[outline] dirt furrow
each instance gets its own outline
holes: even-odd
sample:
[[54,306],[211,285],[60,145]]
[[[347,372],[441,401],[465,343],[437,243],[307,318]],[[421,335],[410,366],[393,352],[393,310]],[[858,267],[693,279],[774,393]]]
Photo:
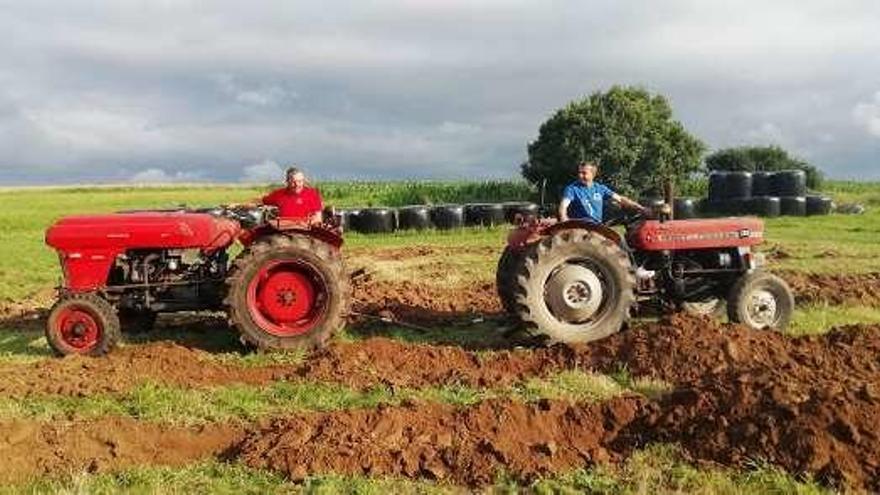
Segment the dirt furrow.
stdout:
[[83,396],[98,393],[121,393],[147,381],[193,388],[239,383],[259,385],[281,380],[307,380],[339,383],[357,389],[381,386],[417,388],[455,384],[476,387],[502,387],[533,377],[542,377],[564,370],[579,369],[609,372],[624,368],[634,375],[655,377],[674,384],[689,384],[704,375],[732,369],[743,370],[773,367],[781,369],[796,366],[830,375],[866,377],[880,375],[880,326],[855,326],[839,329],[822,336],[791,338],[771,332],[758,332],[705,319],[676,316],[659,323],[642,324],[591,345],[549,347],[477,353],[457,347],[407,343],[383,338],[372,338],[357,342],[338,342],[312,354],[302,364],[255,367],[242,367],[213,360],[208,353],[169,343],[160,343],[123,348],[103,358],[74,357],[0,366],[0,393],[10,397],[52,394],[70,396]]
[[222,363],[212,359],[209,353],[184,347],[170,342],[160,342],[143,345],[125,347],[99,358],[72,356],[59,359],[49,359],[29,364],[12,364],[0,365],[0,394],[10,397],[53,394],[68,396],[86,396],[101,393],[121,393],[148,381],[188,387],[203,387],[236,383],[257,385],[289,377],[294,373],[289,366],[243,367]]
[[880,272],[876,272],[859,274],[807,273],[791,271],[784,271],[779,273],[781,277],[787,281],[795,294],[796,302],[800,304],[819,304],[824,303],[832,305],[853,304],[875,305],[880,304]]
[[529,405],[508,400],[491,400],[465,409],[439,404],[414,404],[376,409],[311,414],[275,420],[250,432],[234,450],[234,456],[252,466],[280,471],[296,481],[310,474],[333,472],[446,480],[473,486],[489,484],[500,470],[525,483],[536,477],[624,457],[635,449],[657,441],[678,443],[690,459],[747,468],[757,460],[767,461],[794,474],[807,473],[830,486],[880,490],[880,437],[876,428],[880,412],[880,385],[875,377],[868,379],[820,376],[794,366],[788,369],[730,370],[709,375],[656,401],[628,395],[597,404],[574,404],[563,401],[541,401]]
[[211,425],[187,428],[141,422],[132,419],[108,417],[89,421],[56,421],[52,422],[12,421],[0,421],[0,482],[11,483],[42,476],[51,475],[106,472],[137,465],[180,465],[220,454],[243,439],[244,427],[232,425]]
[[599,404],[573,404],[556,400],[527,404],[505,400],[491,400],[466,408],[430,403],[323,414],[319,413],[275,420],[251,433],[233,452],[233,457],[255,467],[280,471],[294,480],[300,480],[309,474],[331,472],[375,476],[400,476],[441,480],[472,486],[490,484],[502,470],[524,480],[596,463],[615,460],[619,457],[605,447],[639,414],[645,399],[629,395]]

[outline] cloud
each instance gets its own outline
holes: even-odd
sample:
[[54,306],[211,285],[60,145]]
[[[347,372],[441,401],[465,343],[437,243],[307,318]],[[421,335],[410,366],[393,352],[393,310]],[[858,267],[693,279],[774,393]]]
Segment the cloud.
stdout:
[[873,95],[873,100],[866,102],[861,102],[855,105],[852,112],[853,117],[856,123],[863,128],[872,136],[880,138],[880,90]]
[[261,162],[244,167],[243,174],[241,181],[246,182],[254,182],[258,183],[273,182],[277,182],[283,178],[284,172],[281,167],[277,162],[270,160],[266,160]]
[[746,138],[755,144],[780,145],[785,144],[786,139],[781,129],[776,124],[769,122],[763,122],[758,128],[752,129],[746,132]]
[[238,103],[263,107],[271,105],[280,105],[295,100],[299,97],[298,93],[294,90],[285,88],[278,84],[262,82],[247,84],[228,74],[222,74],[215,77],[218,85],[223,92],[230,96]]
[[[358,178],[430,177],[434,178],[515,177],[540,124],[569,101],[614,84],[638,84],[668,96],[685,127],[715,148],[756,142],[776,142],[816,162],[832,176],[863,174],[880,179],[873,157],[877,155],[878,111],[876,76],[880,71],[880,2],[862,0],[833,4],[820,0],[743,1],[732,3],[669,0],[660,10],[648,1],[540,2],[518,0],[333,2],[268,0],[255,7],[228,0],[210,3],[117,1],[111,8],[94,9],[90,2],[37,0],[7,4],[0,19],[0,29],[16,42],[0,45],[0,183],[129,179],[133,170],[160,170],[166,179],[200,171],[207,181],[251,180],[245,166],[262,157],[281,157],[302,163],[311,176]],[[279,180],[275,170],[253,170],[254,180]]]
[[149,168],[135,173],[129,178],[129,182],[140,184],[158,184],[180,182],[191,182],[204,180],[202,172],[186,172],[178,171],[169,173],[162,169],[158,168]]

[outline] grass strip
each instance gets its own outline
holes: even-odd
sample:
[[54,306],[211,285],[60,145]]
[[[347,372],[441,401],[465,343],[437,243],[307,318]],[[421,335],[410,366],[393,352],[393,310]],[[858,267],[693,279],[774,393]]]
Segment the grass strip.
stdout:
[[[224,463],[217,460],[208,460],[181,467],[144,466],[112,473],[71,475],[55,479],[42,478],[23,484],[0,487],[0,494],[53,494],[182,493],[261,494],[301,493],[312,494],[449,494],[474,493],[470,489],[430,481],[326,474],[311,476],[300,484],[291,483],[278,474],[250,468],[237,463]],[[518,483],[501,474],[493,485],[482,489],[483,493],[577,494],[582,493],[619,494],[650,494],[671,493],[748,495],[755,494],[784,494],[817,495],[834,493],[809,479],[799,480],[775,467],[757,461],[750,469],[697,468],[685,461],[675,446],[659,444],[636,452],[621,465],[600,465],[546,477],[529,484]]]
[[843,325],[860,324],[880,324],[880,307],[848,305],[815,304],[806,306],[798,307],[795,312],[791,323],[785,333],[796,336],[807,335],[817,335],[825,333],[832,329]]
[[25,418],[43,420],[63,418],[88,418],[111,415],[124,416],[147,421],[189,425],[213,422],[251,421],[264,417],[304,412],[376,407],[380,405],[399,405],[407,401],[430,401],[458,405],[471,405],[490,398],[502,397],[525,401],[536,401],[544,398],[580,401],[601,401],[627,392],[656,394],[669,388],[660,382],[615,379],[607,376],[576,370],[568,370],[544,379],[534,378],[513,386],[499,389],[481,389],[457,385],[450,385],[420,389],[378,387],[362,391],[351,389],[341,385],[315,382],[277,382],[265,387],[229,386],[206,389],[189,389],[153,383],[143,384],[124,394],[101,394],[89,397],[33,396],[20,399],[0,398],[0,419]]

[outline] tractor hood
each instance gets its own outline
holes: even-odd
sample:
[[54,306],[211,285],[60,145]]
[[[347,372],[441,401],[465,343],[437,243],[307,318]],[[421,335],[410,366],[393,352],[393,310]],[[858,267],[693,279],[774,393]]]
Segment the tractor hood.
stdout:
[[753,246],[763,241],[764,225],[761,219],[749,217],[732,217],[730,218],[676,220],[662,222],[655,220],[649,220],[642,223],[628,233],[627,240],[631,248],[649,251],[668,250],[732,248]]
[[241,229],[237,222],[205,213],[175,212],[149,212],[119,213],[100,215],[72,216],[61,218],[47,230],[45,240],[49,246],[66,253],[81,251],[107,250],[114,252],[121,252],[130,249],[169,249],[198,248],[209,252],[228,246],[236,239]]

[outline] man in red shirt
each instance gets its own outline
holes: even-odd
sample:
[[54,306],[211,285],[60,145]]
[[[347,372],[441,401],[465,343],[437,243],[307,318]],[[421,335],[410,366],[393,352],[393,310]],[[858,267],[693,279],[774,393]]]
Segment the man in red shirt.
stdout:
[[289,167],[286,172],[286,187],[280,188],[263,197],[261,201],[264,205],[278,206],[278,214],[280,218],[306,221],[312,224],[318,224],[322,222],[322,215],[323,203],[319,192],[314,188],[306,186],[306,180],[302,171],[295,167]]

